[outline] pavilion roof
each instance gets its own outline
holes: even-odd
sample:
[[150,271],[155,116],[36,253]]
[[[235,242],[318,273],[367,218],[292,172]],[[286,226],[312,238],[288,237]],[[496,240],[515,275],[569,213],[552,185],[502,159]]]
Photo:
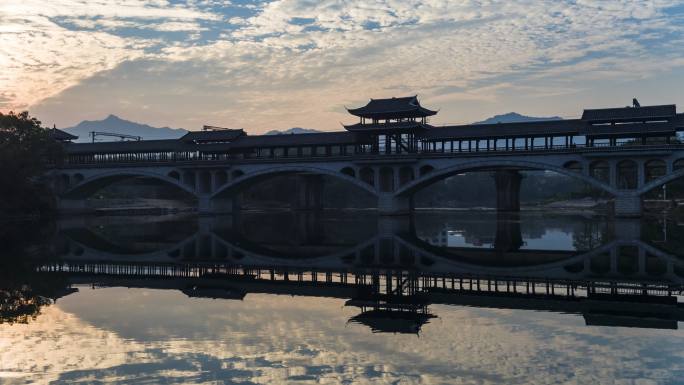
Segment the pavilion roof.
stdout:
[[431,318],[435,318],[435,315],[416,312],[396,311],[392,311],[380,309],[375,309],[371,310],[367,310],[351,318],[349,322],[366,325],[375,333],[390,333],[413,334],[419,333],[423,325],[427,324]]
[[121,141],[101,142],[91,143],[70,143],[65,146],[66,152],[72,154],[114,153],[156,152],[176,151],[186,147],[182,142],[176,139],[168,139],[164,140]]
[[421,106],[416,95],[407,97],[396,97],[384,99],[372,99],[363,107],[352,109],[347,109],[350,114],[361,117],[375,119],[389,119],[410,118],[423,117],[435,115],[437,111],[430,110]]
[[213,129],[214,127],[205,126],[205,128],[211,128],[200,131],[191,131],[184,135],[180,140],[187,143],[204,143],[227,142],[231,142],[242,136],[246,135],[243,129]]
[[596,139],[605,138],[636,137],[644,135],[649,136],[672,136],[676,135],[676,128],[674,124],[669,122],[647,123],[636,122],[634,123],[629,123],[605,125],[589,125],[579,133]]
[[426,140],[457,140],[497,138],[532,137],[576,135],[585,127],[586,123],[576,119],[571,120],[557,120],[526,122],[486,124],[476,124],[453,126],[434,127],[422,134],[422,138]]
[[597,123],[617,121],[635,121],[661,119],[673,119],[676,115],[676,105],[660,105],[636,107],[609,108],[601,109],[585,109],[581,119],[593,123]]
[[352,132],[380,132],[384,131],[397,132],[404,130],[415,131],[420,131],[432,128],[431,125],[413,121],[404,121],[400,122],[377,123],[367,124],[358,123],[350,125],[343,125],[346,130]]
[[337,132],[329,132],[313,133],[295,134],[273,135],[262,135],[250,136],[246,135],[239,138],[230,144],[230,149],[246,148],[269,147],[298,146],[325,145],[336,145],[353,144],[357,142],[356,136],[352,133],[343,131]]
[[51,130],[50,128],[50,134],[53,139],[59,141],[69,141],[73,140],[78,139],[78,136],[73,135],[62,130],[56,128],[52,128]]

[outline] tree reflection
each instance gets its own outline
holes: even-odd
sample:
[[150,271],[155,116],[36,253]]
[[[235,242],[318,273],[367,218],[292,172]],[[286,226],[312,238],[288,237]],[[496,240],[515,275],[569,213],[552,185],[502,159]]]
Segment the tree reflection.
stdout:
[[52,304],[52,300],[35,294],[28,284],[18,288],[14,288],[0,289],[0,324],[5,323],[13,324],[18,323],[26,324],[31,320],[35,320],[40,313],[40,309],[44,306]]
[[573,247],[579,251],[588,251],[594,249],[603,245],[607,240],[611,239],[609,228],[606,224],[600,221],[582,221],[578,226],[578,228],[573,233]]
[[28,323],[39,315],[42,308],[53,303],[55,299],[71,292],[65,278],[60,275],[50,276],[39,275],[36,271],[36,267],[52,257],[51,246],[52,236],[55,232],[54,223],[48,222],[11,222],[0,224],[0,241],[3,247],[0,253],[0,323]]

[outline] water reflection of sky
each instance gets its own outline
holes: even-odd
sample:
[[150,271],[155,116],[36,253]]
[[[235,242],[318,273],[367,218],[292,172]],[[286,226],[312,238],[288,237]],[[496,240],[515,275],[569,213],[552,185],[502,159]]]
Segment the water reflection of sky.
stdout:
[[[428,310],[437,317],[422,327],[420,335],[374,334],[365,325],[348,322],[361,310],[344,306],[344,299],[300,297],[248,293],[244,300],[190,299],[178,290],[108,288],[95,290],[81,285],[80,292],[62,298],[28,325],[0,325],[0,384],[49,383],[198,383],[277,384],[281,383],[440,384],[614,383],[637,384],[684,384],[684,331],[586,326],[582,316],[543,312],[430,305]],[[455,247],[491,247],[498,234],[514,244],[516,233],[521,235],[524,249],[549,250],[575,250],[576,243],[590,250],[612,239],[604,220],[580,217],[524,215],[511,227],[501,226],[492,215],[456,213],[447,216],[423,215],[416,219],[415,233],[436,245]],[[244,238],[264,242],[282,227],[292,230],[275,238],[276,247],[306,248],[311,241],[326,245],[325,249],[346,248],[376,234],[375,218],[355,218],[351,221],[301,221],[293,219],[268,222],[258,216],[220,234],[239,229]],[[172,244],[201,226],[178,226],[174,224],[142,227],[136,231],[124,225],[110,226],[96,234],[109,242],[97,244],[106,246],[139,242],[143,247],[153,238]],[[643,239],[655,241],[666,235],[671,249],[681,251],[681,228],[673,224],[666,229],[643,222],[640,228]],[[88,234],[74,233],[84,241],[96,239]],[[184,228],[172,238],[165,232]],[[292,234],[300,236],[291,242]]]
[[[523,245],[520,249],[546,250],[573,251],[576,249],[573,243],[573,234],[565,231],[554,229],[548,229],[538,238],[523,238]],[[447,231],[447,247],[468,247],[493,248],[493,241],[488,241],[480,242],[469,240],[460,232],[456,231]]]
[[244,301],[190,299],[177,291],[114,288],[93,290],[82,286],[81,292],[61,299],[29,325],[0,325],[0,383],[55,382],[66,383],[236,383],[240,384],[293,383],[391,383],[414,384],[473,383],[541,384],[556,383],[675,383],[684,377],[684,332],[621,328],[587,327],[579,316],[516,310],[493,310],[433,305],[433,312],[439,316],[424,327],[420,335],[374,334],[364,326],[346,322],[359,310],[342,306],[344,300],[249,294]]

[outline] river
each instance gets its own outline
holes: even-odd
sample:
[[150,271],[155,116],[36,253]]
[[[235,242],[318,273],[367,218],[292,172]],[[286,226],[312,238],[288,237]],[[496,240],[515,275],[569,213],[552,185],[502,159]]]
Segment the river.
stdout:
[[411,217],[379,217],[364,211],[245,213],[233,216],[97,216],[61,218],[53,223],[5,224],[2,254],[0,340],[0,384],[50,383],[293,384],[534,384],[567,383],[684,384],[684,334],[679,328],[684,320],[684,221],[662,215],[623,221],[600,215],[577,215],[548,212],[501,214],[485,211],[420,212]]

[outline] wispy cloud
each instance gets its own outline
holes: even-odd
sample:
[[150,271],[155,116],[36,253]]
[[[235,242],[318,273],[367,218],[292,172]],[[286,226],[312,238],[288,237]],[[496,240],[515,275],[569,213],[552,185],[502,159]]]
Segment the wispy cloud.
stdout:
[[[156,78],[167,78],[167,93],[178,96],[164,98],[172,108],[190,101],[197,116],[185,116],[148,108],[146,114],[156,113],[171,120],[162,124],[189,125],[199,117],[260,130],[298,124],[332,129],[343,116],[341,109],[331,112],[329,107],[361,103],[365,97],[418,92],[425,99],[444,105],[468,97],[470,101],[494,100],[500,95],[524,89],[528,95],[573,92],[589,87],[595,79],[624,82],[683,67],[684,52],[677,48],[684,38],[684,11],[677,1],[568,1],[522,2],[414,0],[402,1],[283,0],[234,4],[226,1],[195,1],[176,6],[164,0],[150,1],[124,0],[113,1],[57,0],[46,6],[37,0],[11,0],[0,7],[0,63],[11,63],[6,72],[0,75],[0,96],[16,107],[36,106],[40,110],[63,119],[78,119],[65,111],[84,94],[96,92],[94,87],[110,87],[111,99],[100,108],[110,113],[126,94],[127,105],[150,105],[150,97],[158,96],[143,73],[154,71]],[[441,116],[448,120],[456,119],[456,112],[445,109]],[[127,67],[127,75],[119,71],[123,62],[138,63]],[[137,78],[138,86],[122,81],[122,77]],[[223,98],[221,106],[210,98]]]
[[425,384],[463,383],[474,384],[626,383],[677,382],[684,370],[681,334],[663,330],[587,327],[580,316],[527,311],[494,310],[432,305],[431,309],[439,318],[424,326],[419,337],[412,335],[373,333],[365,326],[347,323],[348,319],[358,313],[358,309],[343,306],[344,300],[307,297],[286,298],[276,295],[248,294],[245,301],[234,301],[188,298],[181,291],[114,288],[92,290],[84,287],[80,292],[63,298],[28,325],[3,325],[0,354],[3,370],[20,378],[21,382],[158,382],[171,375],[180,383],[210,383],[218,381],[261,384],[297,382],[299,376],[323,383],[354,383],[367,384],[390,383]]

